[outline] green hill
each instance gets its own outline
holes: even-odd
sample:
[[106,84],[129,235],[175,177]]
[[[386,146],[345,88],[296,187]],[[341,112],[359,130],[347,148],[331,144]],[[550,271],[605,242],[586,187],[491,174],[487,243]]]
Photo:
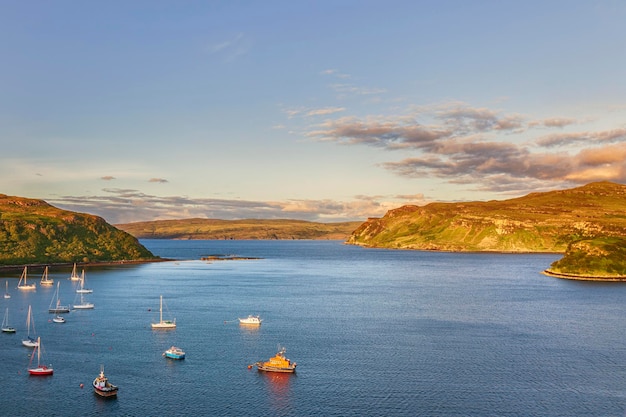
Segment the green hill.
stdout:
[[155,256],[139,243],[136,238],[108,224],[101,217],[58,209],[43,201],[0,194],[0,265],[44,264],[78,262],[97,262],[141,260],[155,260]]
[[434,203],[423,206],[406,206],[387,212],[384,217],[368,219],[350,237],[346,243],[368,247],[453,251],[541,252],[563,253],[571,242],[605,236],[626,237],[626,186],[608,182],[597,182],[573,189],[536,193],[518,198],[500,201],[452,203]]
[[579,279],[583,278],[609,280],[626,280],[626,238],[612,237],[598,237],[598,238],[573,242],[569,245],[563,258],[553,263],[545,273],[549,275],[565,278]]
[[235,240],[306,239],[345,240],[362,222],[324,223],[320,223],[296,220],[280,219],[276,220],[258,219],[235,220],[201,219],[167,220],[139,222],[115,225],[119,228],[138,238],[169,239],[231,239]]

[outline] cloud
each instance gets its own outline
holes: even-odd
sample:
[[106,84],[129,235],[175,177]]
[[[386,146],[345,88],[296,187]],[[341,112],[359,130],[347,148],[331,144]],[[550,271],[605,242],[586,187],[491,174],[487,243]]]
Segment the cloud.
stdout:
[[114,176],[102,176],[101,179],[105,181],[110,181],[116,179]]
[[327,76],[332,76],[336,78],[345,79],[351,78],[350,74],[343,73],[335,69],[327,69],[322,71],[321,70],[321,74]]
[[168,180],[161,178],[151,178],[147,181],[151,183],[167,183],[168,181]]
[[568,118],[550,118],[548,119],[544,119],[541,123],[543,126],[548,127],[557,127],[561,128],[570,125],[577,123],[576,119]]
[[47,201],[51,204],[64,209],[95,214],[114,224],[141,221],[192,218],[240,219],[253,218],[279,219],[286,218],[325,222],[348,221],[362,221],[369,217],[384,215],[389,210],[397,207],[402,204],[396,199],[383,196],[368,197],[360,196],[351,201],[337,201],[328,199],[316,200],[292,200],[271,202],[233,199],[191,198],[183,196],[156,196],[132,189],[107,188],[102,190],[104,194],[87,196],[63,196]]
[[325,107],[327,108],[323,108],[310,110],[305,114],[308,116],[313,116],[328,115],[345,111],[346,109],[343,107]]
[[375,88],[359,86],[352,84],[341,84],[338,83],[334,84],[329,85],[334,91],[338,93],[342,96],[349,95],[374,95],[383,94],[387,92],[387,90],[382,88]]
[[608,143],[622,141],[626,141],[626,128],[622,128],[605,131],[593,132],[586,131],[580,132],[559,133],[547,135],[538,139],[537,144],[545,147],[549,147],[574,144],[580,142],[586,142],[591,145],[594,142],[601,142]]
[[[464,103],[452,102],[436,105],[413,108],[404,115],[391,117],[373,116],[362,118],[347,116],[328,120],[310,127],[306,135],[314,139],[350,146],[364,145],[409,154],[401,160],[382,162],[378,166],[405,178],[439,178],[456,184],[470,184],[483,191],[531,191],[536,181],[549,181],[554,186],[571,185],[600,180],[626,181],[626,128],[595,131],[560,132],[529,140],[534,128],[559,129],[577,122],[572,118],[546,118],[540,123],[528,120],[525,116],[482,107],[472,107]],[[546,151],[561,145],[577,145],[568,150]]]
[[247,53],[250,48],[250,41],[245,37],[244,33],[238,33],[231,38],[224,41],[212,44],[206,47],[206,51],[212,55],[218,55],[222,57],[225,62],[231,61],[238,57]]

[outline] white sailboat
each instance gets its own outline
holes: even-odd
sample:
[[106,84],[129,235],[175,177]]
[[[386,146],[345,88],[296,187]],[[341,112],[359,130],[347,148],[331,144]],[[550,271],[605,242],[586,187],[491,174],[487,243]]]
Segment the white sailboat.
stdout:
[[52,286],[54,282],[54,280],[49,278],[48,273],[48,266],[46,266],[42,275],[42,277],[40,281],[40,285],[45,286]]
[[34,321],[32,317],[32,310],[30,305],[29,304],[27,319],[27,338],[28,339],[22,340],[22,344],[27,347],[34,347],[38,346],[38,341],[33,338],[30,334],[30,328],[32,323],[33,330],[33,334],[35,332],[35,328]]
[[152,330],[153,329],[172,329],[176,328],[176,319],[172,320],[163,320],[163,298],[161,294],[160,299],[160,319],[158,323],[151,323]]
[[9,325],[8,307],[7,306],[1,328],[2,332],[9,333],[15,333],[16,329],[13,327]]
[[81,277],[77,274],[76,265],[76,263],[74,263],[73,268],[71,274],[69,278],[72,281],[79,281]]
[[80,292],[80,303],[76,304],[73,305],[73,309],[94,309],[94,304],[86,301],[84,298],[84,294]]
[[79,288],[76,289],[76,293],[83,294],[93,293],[93,290],[84,287],[85,279],[85,271],[83,268],[81,275],[80,281]]
[[6,288],[4,296],[5,299],[7,299],[11,298],[11,296],[9,292],[8,291],[8,279],[6,282]]
[[25,266],[19,281],[18,284],[17,288],[21,290],[35,290],[36,288],[36,284],[27,284],[27,267]]
[[49,313],[54,313],[58,314],[63,313],[68,313],[70,312],[70,308],[69,306],[65,306],[60,304],[59,292],[60,286],[60,282],[61,281],[57,282],[57,287],[55,292],[53,295],[49,308]]

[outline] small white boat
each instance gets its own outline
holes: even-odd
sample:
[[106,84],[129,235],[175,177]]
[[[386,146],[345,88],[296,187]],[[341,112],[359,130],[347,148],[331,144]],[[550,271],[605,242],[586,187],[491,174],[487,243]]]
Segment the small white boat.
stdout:
[[60,281],[57,282],[57,287],[55,292],[53,295],[49,308],[49,313],[53,313],[57,314],[64,313],[69,313],[70,311],[70,307],[66,305],[65,306],[60,304],[59,291],[60,285]]
[[254,316],[255,315],[250,315],[246,318],[240,318],[238,319],[240,324],[243,325],[247,325],[260,326],[262,322],[262,320],[258,315]]
[[54,280],[50,278],[49,277],[48,268],[49,270],[48,266],[46,266],[42,275],[42,277],[40,281],[40,285],[45,286],[52,286],[54,282]]
[[80,297],[80,303],[76,304],[73,305],[73,309],[81,310],[88,309],[94,309],[94,304],[89,302],[84,299],[84,295],[83,293],[79,293]]
[[65,323],[66,321],[64,317],[57,315],[52,320],[53,322],[58,323]]
[[35,290],[36,288],[36,284],[27,284],[27,267],[25,266],[19,281],[18,284],[17,288],[21,290]]
[[176,328],[176,319],[170,320],[163,320],[163,298],[161,294],[160,299],[160,319],[158,323],[151,323],[152,330],[153,329],[157,329],[161,330],[174,329]]
[[72,281],[78,281],[82,278],[77,274],[76,266],[76,263],[74,263],[73,268],[73,269],[69,278]]
[[81,277],[79,287],[80,288],[76,289],[76,293],[82,294],[86,294],[93,293],[93,290],[84,287],[85,279],[85,271],[83,268],[81,275]]
[[34,323],[32,316],[32,310],[30,305],[29,304],[27,319],[27,339],[22,340],[22,344],[27,347],[37,347],[39,344],[38,340],[36,340],[32,337],[31,337],[30,333],[31,323],[33,328],[33,332],[35,332]]
[[163,356],[168,357],[166,358],[176,359],[180,360],[185,358],[185,353],[181,348],[174,346],[172,346],[163,353]]
[[15,333],[16,329],[13,327],[9,325],[8,307],[7,306],[2,324],[1,331],[7,333]]

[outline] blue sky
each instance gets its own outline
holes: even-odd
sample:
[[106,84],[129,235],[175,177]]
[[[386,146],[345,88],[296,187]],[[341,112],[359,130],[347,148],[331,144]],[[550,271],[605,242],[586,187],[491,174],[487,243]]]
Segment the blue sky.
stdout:
[[602,179],[626,184],[626,1],[341,1],[16,1],[0,0],[0,193],[42,199],[58,207],[100,215],[111,223],[180,218],[295,218],[316,221],[365,220],[402,205],[446,201],[505,199],[533,192],[574,187]]

